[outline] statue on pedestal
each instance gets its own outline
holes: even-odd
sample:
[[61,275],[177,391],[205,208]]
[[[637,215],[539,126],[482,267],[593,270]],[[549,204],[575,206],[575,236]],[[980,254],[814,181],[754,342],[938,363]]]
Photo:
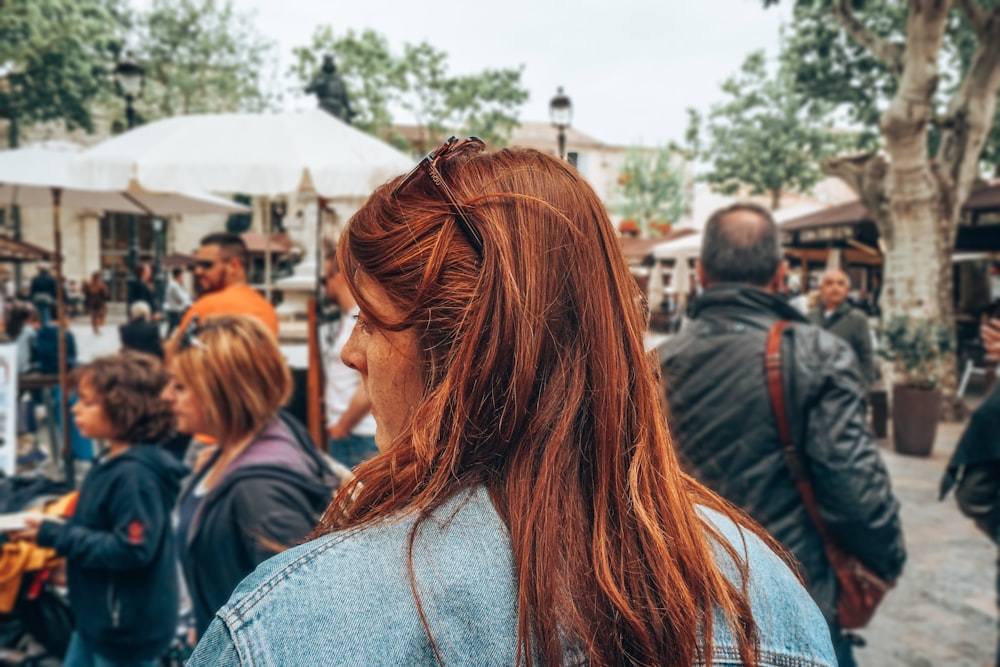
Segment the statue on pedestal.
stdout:
[[324,56],[321,71],[314,77],[305,90],[306,93],[312,93],[317,96],[320,108],[337,117],[346,123],[350,123],[355,113],[351,108],[343,79],[337,74],[333,56],[329,54]]

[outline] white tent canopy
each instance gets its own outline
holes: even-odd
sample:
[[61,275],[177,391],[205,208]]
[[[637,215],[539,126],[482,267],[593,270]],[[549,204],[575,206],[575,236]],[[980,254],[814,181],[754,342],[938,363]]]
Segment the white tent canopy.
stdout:
[[390,145],[343,122],[319,109],[302,112],[209,114],[171,117],[147,124],[91,148],[74,161],[73,174],[91,187],[122,188],[136,185],[155,191],[178,191],[194,189],[272,197],[300,191],[312,191],[326,198],[367,196],[377,185],[412,168],[413,160]]
[[700,255],[702,240],[702,233],[696,233],[662,243],[653,247],[652,253],[658,261],[669,260],[691,259],[696,258]]
[[164,193],[150,192],[136,186],[131,189],[93,189],[80,184],[70,173],[70,162],[83,150],[81,146],[67,142],[49,142],[12,150],[0,151],[0,205],[15,205],[25,207],[44,207],[52,205],[52,188],[62,190],[62,206],[73,209],[102,210],[141,215],[154,215],[164,217],[183,214],[226,213],[247,212],[249,208],[231,201],[206,194],[190,192]]

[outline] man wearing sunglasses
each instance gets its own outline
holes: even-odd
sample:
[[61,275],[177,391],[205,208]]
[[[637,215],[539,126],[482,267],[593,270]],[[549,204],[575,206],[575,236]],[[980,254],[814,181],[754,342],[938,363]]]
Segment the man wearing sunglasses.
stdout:
[[208,316],[219,314],[248,314],[258,317],[277,337],[278,333],[278,319],[273,306],[248,284],[246,276],[247,248],[241,237],[230,233],[212,233],[201,239],[200,246],[196,253],[194,276],[201,295],[187,310],[177,332],[183,332],[193,316],[198,315],[201,322]]

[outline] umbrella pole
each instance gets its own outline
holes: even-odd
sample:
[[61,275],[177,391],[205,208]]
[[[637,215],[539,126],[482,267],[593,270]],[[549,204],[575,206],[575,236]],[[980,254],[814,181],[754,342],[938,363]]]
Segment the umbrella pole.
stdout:
[[58,361],[58,376],[60,392],[60,404],[62,451],[65,481],[75,487],[73,457],[69,435],[68,390],[67,354],[65,320],[62,241],[61,230],[61,188],[52,188],[54,243],[55,247],[56,313],[58,332],[57,339]]
[[324,370],[322,366],[322,358],[319,341],[319,327],[323,321],[320,315],[320,306],[322,302],[321,285],[321,278],[323,270],[322,225],[322,213],[327,201],[322,197],[318,197],[315,240],[316,246],[314,255],[316,268],[314,293],[308,304],[308,341],[307,390],[307,412],[308,428],[316,444],[325,452],[327,442],[323,422]]
[[271,201],[269,196],[265,196],[262,201],[264,206],[262,221],[263,225],[265,249],[264,268],[265,298],[270,304],[272,299],[271,262]]

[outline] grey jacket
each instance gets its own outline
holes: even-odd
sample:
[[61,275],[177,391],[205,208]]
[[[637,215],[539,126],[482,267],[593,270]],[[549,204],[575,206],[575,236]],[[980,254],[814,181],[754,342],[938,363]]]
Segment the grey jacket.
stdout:
[[667,344],[662,363],[669,407],[669,420],[676,447],[686,469],[709,487],[747,511],[799,559],[807,587],[829,621],[834,617],[838,592],[835,577],[824,554],[821,538],[809,517],[785,461],[768,392],[764,362],[766,335],[776,319],[793,321],[784,337],[782,374],[791,431],[809,470],[825,525],[840,545],[888,580],[899,577],[905,558],[898,503],[891,492],[889,478],[874,438],[866,424],[862,385],[852,351],[844,341],[806,322],[802,315],[780,298],[762,290],[736,285],[720,285],[708,289],[695,305],[693,321]]
[[870,386],[875,381],[875,370],[870,327],[866,316],[862,312],[845,301],[827,318],[821,305],[809,313],[809,318],[812,323],[825,329],[845,340],[850,346],[856,357],[866,386]]

